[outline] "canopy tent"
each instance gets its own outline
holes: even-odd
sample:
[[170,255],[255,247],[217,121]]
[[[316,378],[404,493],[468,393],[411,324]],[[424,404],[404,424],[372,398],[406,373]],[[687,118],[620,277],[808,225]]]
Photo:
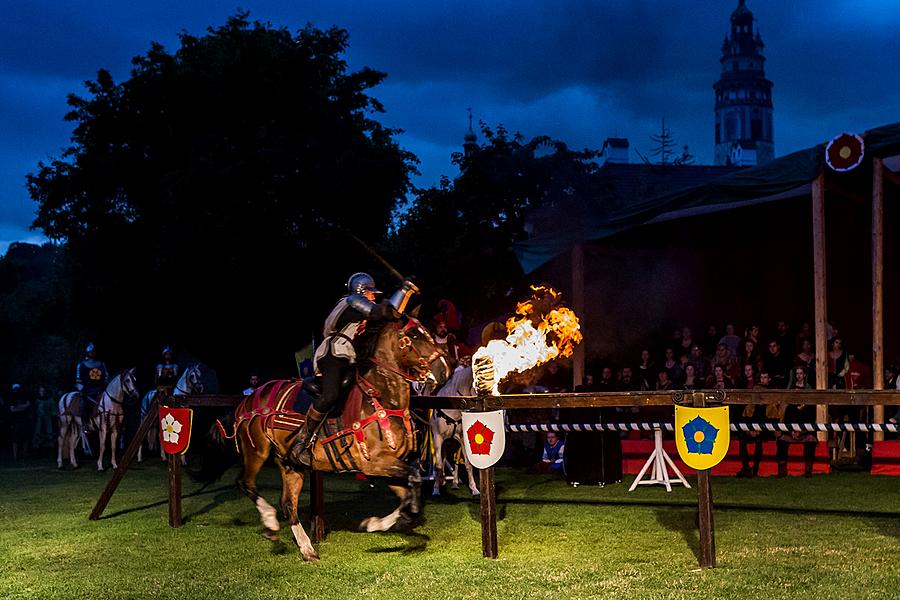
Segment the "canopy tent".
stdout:
[[[644,198],[636,197],[624,206],[610,211],[596,211],[575,222],[566,222],[564,227],[538,235],[515,245],[514,251],[524,271],[529,274],[556,256],[567,252],[580,243],[597,240],[643,225],[726,210],[810,194],[811,182],[825,169],[825,143],[785,156],[758,167],[736,171],[696,186]],[[866,155],[884,158],[900,154],[900,122],[869,130],[863,134]],[[560,207],[559,214],[566,214],[565,208]],[[893,161],[888,161],[889,168],[894,166]]]

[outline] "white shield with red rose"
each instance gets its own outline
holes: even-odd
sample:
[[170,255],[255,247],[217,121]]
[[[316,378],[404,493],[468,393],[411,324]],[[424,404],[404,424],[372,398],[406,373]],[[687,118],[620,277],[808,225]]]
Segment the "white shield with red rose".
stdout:
[[501,457],[505,449],[505,427],[504,410],[488,412],[462,412],[462,425],[464,437],[464,449],[468,460],[475,467],[481,469],[493,466]]

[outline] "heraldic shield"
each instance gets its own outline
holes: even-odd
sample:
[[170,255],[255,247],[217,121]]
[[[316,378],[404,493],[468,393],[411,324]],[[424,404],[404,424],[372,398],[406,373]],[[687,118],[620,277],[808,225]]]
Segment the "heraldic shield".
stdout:
[[504,410],[488,412],[462,412],[462,426],[464,434],[464,448],[467,459],[475,467],[481,469],[493,466],[501,457],[505,449],[505,429]]
[[730,433],[729,410],[727,406],[711,408],[692,408],[675,405],[675,431],[676,445],[681,459],[688,466],[697,470],[709,469],[720,463],[727,453],[730,441]]
[[192,410],[188,408],[172,408],[164,406],[159,406],[160,427],[161,447],[168,454],[183,454],[187,452],[190,440],[192,421]]

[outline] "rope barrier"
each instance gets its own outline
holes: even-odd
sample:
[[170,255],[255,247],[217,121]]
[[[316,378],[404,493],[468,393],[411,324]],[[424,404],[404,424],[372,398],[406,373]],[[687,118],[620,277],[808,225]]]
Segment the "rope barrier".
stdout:
[[[731,431],[742,432],[758,431],[777,432],[815,432],[819,431],[836,432],[887,432],[894,433],[898,432],[898,424],[832,423],[825,424],[811,423],[732,423],[730,427]],[[556,432],[649,431],[659,430],[668,431],[674,431],[674,424],[666,422],[642,422],[640,423],[605,423],[583,424],[507,424],[506,429],[512,432]]]

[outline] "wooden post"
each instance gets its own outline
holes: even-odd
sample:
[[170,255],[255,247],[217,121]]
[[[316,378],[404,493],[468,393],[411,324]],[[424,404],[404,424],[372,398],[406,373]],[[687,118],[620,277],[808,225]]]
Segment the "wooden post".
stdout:
[[125,474],[152,425],[158,420],[158,407],[156,399],[151,402],[147,413],[138,430],[132,439],[111,479],[107,484],[89,516],[89,520],[98,520],[102,514]]
[[483,557],[496,559],[498,555],[496,496],[494,466],[480,470],[480,499]]
[[310,519],[311,539],[315,544],[324,541],[325,537],[324,510],[324,479],[322,471],[309,471],[310,497]]
[[[873,161],[872,224],[872,290],[873,302],[872,309],[873,317],[872,350],[873,388],[881,391],[884,387],[883,315],[883,159],[875,157]],[[875,406],[873,413],[873,423],[884,423],[884,406]],[[874,441],[883,441],[884,437],[883,433],[877,431],[874,435]]]
[[[584,300],[584,244],[578,244],[573,247],[571,259],[572,275],[572,309],[582,323],[582,334],[583,330],[585,301]],[[585,372],[585,354],[584,343],[576,345],[573,357],[573,389],[583,384]]]
[[181,497],[182,493],[181,464],[181,454],[167,454],[168,461],[169,521],[170,527],[177,528],[183,526]]
[[[826,250],[825,225],[824,170],[812,181],[812,225],[813,231],[814,293],[816,376],[816,390],[827,389],[828,364],[827,359],[827,307],[826,284]],[[828,419],[827,405],[817,405],[816,417],[817,423],[826,423]],[[825,432],[818,432],[819,442],[827,439]]]
[[[698,480],[698,502],[700,546],[700,558],[699,563],[701,568],[716,568],[715,538],[714,531],[713,502],[709,469],[697,470]],[[693,395],[693,407],[701,408],[705,407],[705,399],[703,393]]]

